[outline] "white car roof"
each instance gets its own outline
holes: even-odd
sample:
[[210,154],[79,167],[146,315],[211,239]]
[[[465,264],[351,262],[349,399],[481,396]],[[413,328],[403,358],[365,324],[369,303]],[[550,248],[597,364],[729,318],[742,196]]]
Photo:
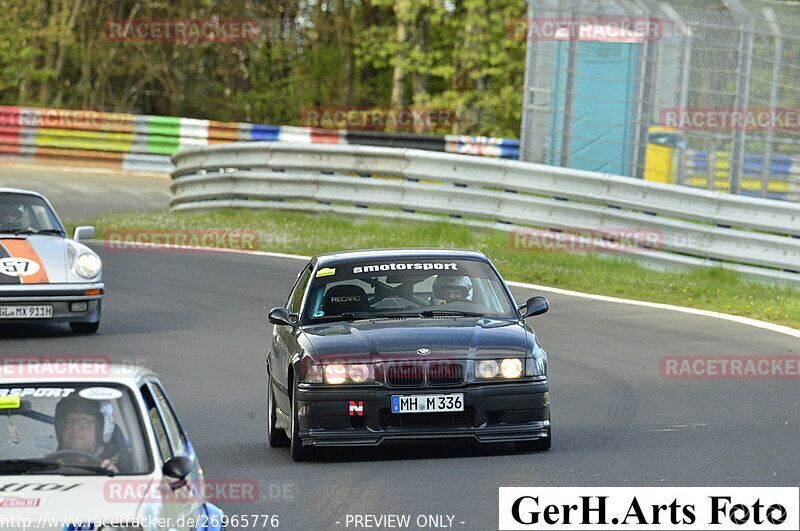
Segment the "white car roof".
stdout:
[[49,363],[31,364],[29,370],[31,375],[25,376],[12,376],[3,379],[3,383],[11,384],[34,383],[39,384],[44,383],[75,382],[117,383],[136,388],[146,378],[158,378],[157,374],[149,369],[140,366],[123,364],[108,364],[102,363],[92,364],[77,362],[64,362],[62,363]]
[[14,193],[32,195],[39,196],[37,197],[45,198],[45,196],[40,193],[31,190],[27,190],[11,188],[0,187],[0,193]]

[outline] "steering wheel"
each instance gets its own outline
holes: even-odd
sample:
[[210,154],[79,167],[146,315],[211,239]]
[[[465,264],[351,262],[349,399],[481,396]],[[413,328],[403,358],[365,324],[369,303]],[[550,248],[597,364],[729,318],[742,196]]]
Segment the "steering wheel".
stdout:
[[[72,463],[75,464],[84,464],[100,466],[103,460],[103,459],[90,452],[86,451],[69,449],[64,449],[62,450],[58,450],[49,454],[44,458],[47,460],[53,460],[61,458],[70,457],[77,458],[82,461],[88,460],[89,462]],[[74,460],[64,459],[69,463]]]

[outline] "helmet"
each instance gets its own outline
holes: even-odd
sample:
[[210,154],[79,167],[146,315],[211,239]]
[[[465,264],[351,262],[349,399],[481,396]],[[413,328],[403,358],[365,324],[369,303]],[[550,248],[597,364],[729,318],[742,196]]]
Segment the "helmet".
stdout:
[[470,278],[465,276],[443,276],[439,275],[434,282],[433,289],[433,298],[434,302],[443,303],[458,301],[467,301],[471,300],[473,292],[473,287]]
[[7,226],[18,224],[24,219],[25,214],[25,210],[23,206],[18,204],[4,204],[0,203],[0,224]]
[[104,443],[108,443],[111,439],[115,428],[115,424],[113,418],[113,406],[109,403],[105,403],[101,401],[91,400],[76,395],[72,395],[63,399],[57,404],[55,412],[55,430],[59,449],[63,448],[63,441],[65,425],[67,417],[70,413],[81,413],[93,416],[95,419],[95,440],[97,445]]

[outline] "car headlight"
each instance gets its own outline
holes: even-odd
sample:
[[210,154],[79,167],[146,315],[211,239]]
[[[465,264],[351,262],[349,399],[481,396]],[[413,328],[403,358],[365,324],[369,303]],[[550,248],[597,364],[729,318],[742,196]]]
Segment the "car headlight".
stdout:
[[324,371],[325,382],[332,384],[341,384],[347,382],[347,367],[341,364],[334,364],[325,366]]
[[84,253],[79,255],[75,261],[75,271],[82,277],[88,279],[96,277],[100,272],[102,268],[101,260],[95,255],[91,253]]
[[519,378],[522,374],[522,363],[520,359],[516,358],[512,358],[510,359],[504,359],[501,364],[501,372],[503,377],[508,379]]
[[302,380],[307,383],[323,383],[338,385],[348,383],[354,384],[369,383],[374,382],[375,378],[374,366],[370,363],[367,364],[362,363],[358,364],[338,364],[316,365],[309,367]]
[[495,378],[512,379],[521,377],[523,373],[523,361],[519,358],[508,358],[501,360],[481,360],[476,366],[475,377],[479,379],[491,379]]
[[499,370],[499,366],[496,360],[484,360],[478,363],[476,374],[476,377],[485,379],[498,377]]

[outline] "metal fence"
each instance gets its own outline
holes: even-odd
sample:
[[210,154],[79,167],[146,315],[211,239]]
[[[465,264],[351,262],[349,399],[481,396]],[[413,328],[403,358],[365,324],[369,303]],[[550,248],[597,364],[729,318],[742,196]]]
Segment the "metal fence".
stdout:
[[512,231],[519,228],[538,228],[592,236],[603,230],[619,233],[644,230],[660,235],[656,247],[629,248],[623,255],[664,269],[718,265],[733,269],[747,277],[800,287],[800,205],[697,190],[615,176],[514,161],[416,150],[357,146],[274,143],[239,143],[186,150],[174,155],[171,209],[179,211],[236,208],[303,210],[351,215],[370,215],[401,219],[446,220],[475,226]]
[[761,0],[530,0],[526,23],[516,25],[515,37],[528,39],[521,139],[521,160],[616,174],[753,196],[798,201],[800,192],[800,8],[796,3]]

